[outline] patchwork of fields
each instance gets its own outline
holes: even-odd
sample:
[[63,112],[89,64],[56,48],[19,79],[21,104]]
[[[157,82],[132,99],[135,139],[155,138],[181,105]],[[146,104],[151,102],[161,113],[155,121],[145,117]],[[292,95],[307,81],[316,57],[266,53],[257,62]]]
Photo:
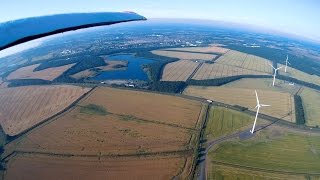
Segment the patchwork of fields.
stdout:
[[39,71],[34,71],[34,69],[38,67],[41,64],[34,64],[36,65],[32,65],[20,68],[13,72],[8,75],[7,80],[22,79],[38,79],[47,80],[51,81],[55,79],[59,76],[64,72],[73,66],[75,64],[70,64],[62,66],[49,68]]
[[264,73],[271,74],[272,74],[272,69],[269,64],[272,64],[272,62],[266,59],[256,56],[244,53],[238,51],[230,50],[225,54],[217,59],[216,62],[217,63],[233,66],[238,67],[245,69],[252,70]]
[[161,81],[186,81],[195,70],[199,64],[199,63],[193,61],[183,60],[178,60],[180,61],[173,62],[166,65],[163,71]]
[[[200,130],[200,124],[204,112],[203,105],[199,102],[182,98],[138,91],[134,91],[100,87],[95,89],[71,110],[57,117],[51,122],[23,136],[18,141],[14,141],[7,145],[5,154],[15,151],[18,155],[9,160],[6,177],[11,178],[21,177],[15,172],[32,172],[38,177],[43,177],[43,172],[55,177],[57,172],[62,171],[62,175],[68,179],[72,179],[80,177],[77,170],[83,169],[87,176],[98,177],[121,177],[125,179],[142,177],[148,179],[158,177],[169,179],[173,177],[184,179],[191,174],[194,163],[196,142],[196,137]],[[25,166],[26,162],[30,165]]]
[[8,88],[0,89],[0,115],[1,125],[6,134],[12,136],[17,135],[22,132],[63,110],[75,101],[81,96],[90,90],[90,88],[84,88],[75,86],[63,85],[57,85],[55,86],[28,86],[24,87]]
[[[161,80],[164,81],[185,81],[190,78],[197,80],[215,79],[225,77],[244,75],[272,75],[272,69],[269,64],[273,63],[266,59],[255,56],[248,54],[224,48],[215,46],[210,46],[208,47],[198,47],[176,48],[172,48],[160,50],[155,50],[150,52],[158,55],[177,58],[181,60],[171,63],[167,64],[164,69]],[[219,57],[215,55],[205,54],[203,53],[215,53],[221,55]],[[201,62],[199,69],[195,69],[200,62]],[[199,62],[193,60],[202,60]],[[194,75],[191,77],[192,73]]]
[[[183,94],[210,99],[216,101],[234,105],[238,105],[249,108],[252,111],[256,105],[256,100],[254,90],[248,89],[239,88],[217,87],[193,86],[189,86],[184,90]],[[272,105],[269,107],[261,108],[261,112],[268,115],[286,120],[291,122],[295,122],[295,116],[294,101],[293,96],[288,93],[279,92],[263,90],[258,91],[259,98],[261,103]]]

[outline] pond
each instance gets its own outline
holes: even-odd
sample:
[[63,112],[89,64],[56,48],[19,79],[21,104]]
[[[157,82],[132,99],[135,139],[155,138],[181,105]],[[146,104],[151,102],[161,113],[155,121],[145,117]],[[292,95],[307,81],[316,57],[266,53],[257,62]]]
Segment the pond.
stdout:
[[127,61],[128,63],[128,67],[124,70],[105,71],[96,76],[90,79],[99,81],[106,80],[124,79],[139,80],[149,81],[147,74],[143,71],[142,66],[154,62],[154,60],[146,59],[147,58],[137,57],[133,55],[135,54],[119,54],[115,55],[112,55],[107,57],[108,60],[117,61],[117,60],[122,61]]

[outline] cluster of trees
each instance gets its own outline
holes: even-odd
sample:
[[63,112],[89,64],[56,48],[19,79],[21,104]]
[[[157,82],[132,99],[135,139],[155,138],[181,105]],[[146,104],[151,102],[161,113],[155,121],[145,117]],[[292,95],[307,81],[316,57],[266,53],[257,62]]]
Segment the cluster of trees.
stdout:
[[303,106],[301,97],[298,95],[294,95],[295,110],[296,120],[296,124],[300,125],[304,125],[305,123],[305,118]]
[[160,80],[161,78],[163,69],[166,64],[179,60],[178,58],[171,58],[169,57],[161,56],[154,54],[149,51],[140,51],[136,53],[136,56],[155,60],[155,62],[146,65],[143,67],[148,69],[150,78],[152,82],[155,82]]
[[157,82],[153,82],[150,87],[150,90],[158,91],[163,92],[175,93],[179,93],[188,85],[184,82],[178,81],[173,82],[167,81],[159,81]]

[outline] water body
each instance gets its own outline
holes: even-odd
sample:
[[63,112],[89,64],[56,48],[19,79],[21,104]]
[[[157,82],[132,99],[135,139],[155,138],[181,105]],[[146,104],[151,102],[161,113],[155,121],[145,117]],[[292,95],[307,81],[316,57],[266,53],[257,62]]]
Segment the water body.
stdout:
[[117,54],[119,55],[114,55],[108,56],[108,60],[117,61],[117,60],[122,61],[128,61],[128,66],[126,70],[121,70],[107,71],[103,72],[96,76],[90,79],[99,81],[106,80],[124,79],[141,80],[147,81],[149,80],[147,74],[143,71],[142,66],[143,65],[152,63],[155,60],[152,60],[140,57],[137,57],[132,54]]

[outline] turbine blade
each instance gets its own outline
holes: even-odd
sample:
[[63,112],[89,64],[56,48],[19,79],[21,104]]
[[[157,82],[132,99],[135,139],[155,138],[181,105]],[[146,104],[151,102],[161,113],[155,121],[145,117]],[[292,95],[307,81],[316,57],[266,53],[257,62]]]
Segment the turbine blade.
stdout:
[[259,102],[257,91],[255,90],[256,99],[257,103],[257,107],[260,103]]
[[268,61],[268,64],[274,69],[275,69],[272,64],[271,65]]
[[291,65],[291,64],[288,60],[287,63]]

